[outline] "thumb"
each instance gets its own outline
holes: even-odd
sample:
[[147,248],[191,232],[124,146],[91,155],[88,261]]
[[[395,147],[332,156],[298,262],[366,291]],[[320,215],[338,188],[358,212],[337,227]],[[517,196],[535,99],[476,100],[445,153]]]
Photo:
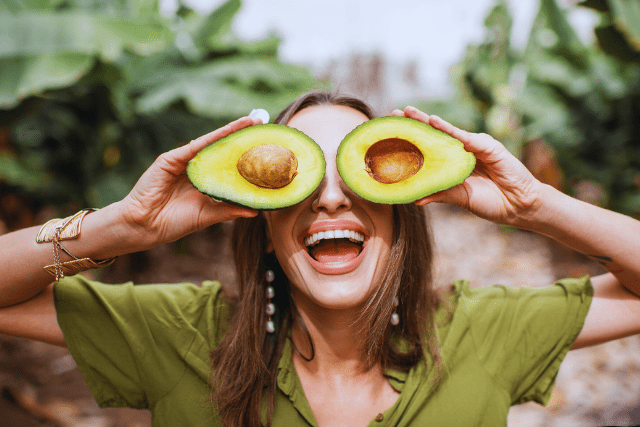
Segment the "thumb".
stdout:
[[242,117],[218,129],[193,140],[189,143],[168,152],[166,154],[170,155],[172,162],[185,167],[188,162],[202,149],[210,144],[235,132],[246,127],[259,123],[248,117]]
[[249,218],[257,215],[259,211],[240,206],[227,203],[222,201],[218,201],[211,197],[208,197],[208,201],[201,213],[201,220],[205,226],[220,222],[229,221],[241,217]]
[[463,183],[448,189],[435,193],[414,202],[416,205],[423,206],[432,203],[444,203],[453,205],[464,208],[468,207],[469,196],[467,189],[464,183]]
[[484,133],[477,134],[465,131],[454,126],[438,116],[432,115],[429,120],[429,124],[435,128],[446,133],[462,142],[465,150],[474,154],[478,160],[489,164],[497,162],[504,159],[508,152],[502,144],[489,135]]

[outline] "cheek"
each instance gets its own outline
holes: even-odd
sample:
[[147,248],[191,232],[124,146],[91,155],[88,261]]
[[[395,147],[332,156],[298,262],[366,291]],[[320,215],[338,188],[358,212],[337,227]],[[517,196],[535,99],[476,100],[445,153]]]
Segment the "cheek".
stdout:
[[380,236],[386,242],[390,245],[392,245],[394,236],[393,206],[389,205],[373,204],[369,209],[372,221],[376,230],[376,235]]
[[296,245],[294,240],[293,231],[295,224],[295,220],[296,216],[294,212],[294,207],[278,210],[265,212],[265,216],[267,221],[269,242],[268,249],[270,253],[274,251],[282,267],[286,269],[285,264],[290,258],[292,254],[296,249]]

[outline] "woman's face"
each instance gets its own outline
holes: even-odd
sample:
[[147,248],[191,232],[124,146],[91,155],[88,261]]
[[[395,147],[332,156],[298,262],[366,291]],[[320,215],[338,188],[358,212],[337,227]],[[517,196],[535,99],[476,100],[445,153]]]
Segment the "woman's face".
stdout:
[[265,212],[272,246],[283,269],[292,284],[292,294],[298,305],[308,302],[313,306],[334,309],[356,308],[364,303],[386,268],[393,239],[392,206],[373,203],[359,197],[345,185],[338,173],[335,160],[338,147],[343,138],[358,125],[369,119],[362,113],[346,106],[327,106],[323,105],[305,108],[293,116],[288,125],[302,131],[314,140],[323,150],[326,162],[325,177],[316,191],[300,204],[280,210]]

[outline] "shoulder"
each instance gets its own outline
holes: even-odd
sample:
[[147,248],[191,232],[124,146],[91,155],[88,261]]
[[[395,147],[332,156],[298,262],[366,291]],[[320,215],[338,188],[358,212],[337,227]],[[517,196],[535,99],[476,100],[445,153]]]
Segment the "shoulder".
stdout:
[[152,284],[136,284],[129,282],[118,284],[108,284],[89,279],[81,275],[66,277],[54,285],[55,300],[63,303],[72,302],[77,299],[84,300],[110,301],[115,305],[128,304],[134,301],[152,302],[155,304],[143,305],[147,309],[174,307],[186,307],[200,305],[210,300],[220,304],[224,303],[226,299],[223,294],[221,284],[216,281],[205,281],[200,285],[186,282],[182,283]]
[[561,362],[580,332],[589,309],[593,291],[588,277],[577,279],[563,279],[549,286],[541,288],[496,286],[477,288],[470,287],[468,281],[459,281],[454,284],[451,291],[443,301],[448,302],[447,314],[438,328],[442,345],[442,356],[450,372],[468,369],[485,373],[499,388],[508,392],[513,403],[529,400],[546,401],[552,388],[553,379]]
[[89,387],[101,405],[143,408],[151,407],[185,381],[193,386],[187,390],[180,388],[184,395],[192,396],[194,386],[206,391],[210,368],[209,355],[226,329],[226,312],[229,307],[218,282],[205,282],[201,285],[189,283],[134,285],[130,282],[114,285],[92,281],[80,275],[64,279],[56,284],[54,290],[58,321],[68,347]]
[[54,288],[56,309],[59,319],[71,316],[77,320],[81,318],[93,322],[107,321],[112,322],[142,322],[159,327],[170,324],[174,326],[182,324],[191,326],[203,332],[210,328],[225,329],[231,307],[229,299],[225,296],[220,283],[216,281],[205,281],[199,285],[192,283],[150,284],[134,284],[130,282],[119,284],[106,284],[78,275],[66,278],[56,284]]
[[577,279],[563,279],[549,286],[541,288],[496,286],[474,288],[470,286],[468,281],[462,280],[455,282],[450,292],[444,296],[437,317],[440,336],[444,352],[453,351],[466,339],[485,358],[494,353],[496,348],[517,348],[524,343],[528,346],[542,346],[560,340],[573,341],[581,329],[589,309],[593,294],[593,290],[588,277]]
[[462,314],[474,318],[478,316],[485,316],[492,313],[496,315],[495,309],[515,308],[527,306],[540,309],[555,310],[568,305],[589,304],[593,296],[593,290],[589,277],[585,276],[581,278],[572,278],[562,279],[549,286],[537,288],[523,286],[519,287],[512,287],[500,285],[485,287],[471,287],[469,280],[457,280],[440,298],[439,312],[441,319],[439,324],[447,323],[453,313]]

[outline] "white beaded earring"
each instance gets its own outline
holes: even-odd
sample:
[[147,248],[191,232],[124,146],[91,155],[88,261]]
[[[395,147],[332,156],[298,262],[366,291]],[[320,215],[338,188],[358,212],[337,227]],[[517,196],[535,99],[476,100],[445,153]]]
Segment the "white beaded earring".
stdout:
[[400,322],[400,318],[396,310],[399,304],[398,298],[394,297],[393,303],[394,309],[394,311],[391,316],[390,322],[393,326],[397,326]]
[[267,300],[266,313],[268,317],[266,324],[266,331],[271,334],[275,332],[275,326],[271,316],[275,313],[275,306],[272,301],[275,294],[274,288],[270,285],[274,280],[275,276],[273,270],[267,270],[265,274],[265,281],[267,282],[266,293]]

